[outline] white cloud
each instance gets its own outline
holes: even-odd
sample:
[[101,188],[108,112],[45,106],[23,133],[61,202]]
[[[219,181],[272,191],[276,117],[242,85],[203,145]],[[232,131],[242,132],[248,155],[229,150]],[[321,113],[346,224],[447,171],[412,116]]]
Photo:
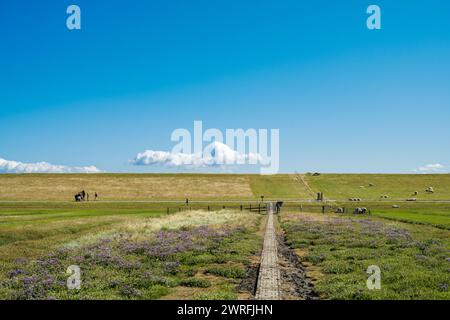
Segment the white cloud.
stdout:
[[444,165],[438,163],[434,164],[429,164],[419,167],[413,171],[425,173],[430,172],[438,172],[442,171],[445,167]]
[[131,163],[135,165],[141,165],[145,166],[156,165],[161,165],[171,167],[213,167],[240,164],[257,164],[261,159],[260,155],[253,153],[243,154],[232,149],[225,144],[216,141],[210,144],[203,153],[179,153],[160,151],[147,150],[141,153],[138,153]]
[[102,172],[94,166],[76,167],[67,166],[59,165],[53,165],[49,163],[45,162],[31,163],[25,163],[14,161],[7,160],[0,158],[0,173],[97,173]]

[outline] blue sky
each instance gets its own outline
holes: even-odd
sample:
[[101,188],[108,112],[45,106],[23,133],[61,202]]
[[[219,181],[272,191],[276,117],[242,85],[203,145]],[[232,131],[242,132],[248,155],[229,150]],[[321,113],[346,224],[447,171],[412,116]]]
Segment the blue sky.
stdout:
[[[44,161],[69,166],[95,166],[105,171],[122,172],[152,172],[173,170],[168,168],[131,166],[128,161],[146,149],[170,151],[174,144],[169,138],[175,128],[192,129],[194,120],[202,120],[205,128],[280,128],[280,172],[408,172],[428,164],[450,165],[448,146],[450,142],[450,2],[445,0],[415,1],[350,0],[342,1],[315,0],[243,1],[232,0],[160,1],[27,1],[1,1],[0,13],[0,158],[29,163]],[[82,30],[69,31],[66,27],[66,7],[71,4],[79,4],[82,14]],[[382,12],[382,30],[369,31],[366,27],[366,8],[371,4],[380,5]]]

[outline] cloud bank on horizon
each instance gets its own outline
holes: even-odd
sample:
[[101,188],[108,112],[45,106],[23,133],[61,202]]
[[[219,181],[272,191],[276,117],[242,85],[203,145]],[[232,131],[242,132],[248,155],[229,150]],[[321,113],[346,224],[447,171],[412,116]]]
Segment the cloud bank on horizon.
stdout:
[[433,164],[428,164],[420,167],[414,170],[415,172],[426,173],[435,173],[442,172],[445,167],[444,165],[437,163]]
[[161,151],[147,150],[137,154],[135,158],[129,162],[134,165],[143,166],[148,166],[157,165],[169,167],[190,167],[195,168],[216,167],[239,164],[257,164],[261,159],[260,154],[251,153],[245,154],[234,150],[227,145],[221,142],[215,141],[208,146],[203,153],[185,153]]
[[83,167],[73,166],[55,165],[45,162],[30,163],[26,163],[15,161],[7,160],[0,158],[0,173],[96,173],[103,172],[94,166],[81,166]]

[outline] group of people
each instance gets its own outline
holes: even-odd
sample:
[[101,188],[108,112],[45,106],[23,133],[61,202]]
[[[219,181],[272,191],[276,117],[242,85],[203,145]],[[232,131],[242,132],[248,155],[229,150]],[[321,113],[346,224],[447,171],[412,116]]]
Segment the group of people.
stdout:
[[[89,193],[85,192],[85,190],[82,190],[82,191],[76,194],[75,197],[75,201],[78,202],[85,201],[89,201]],[[94,200],[95,202],[98,198],[98,194],[96,191],[94,194]]]

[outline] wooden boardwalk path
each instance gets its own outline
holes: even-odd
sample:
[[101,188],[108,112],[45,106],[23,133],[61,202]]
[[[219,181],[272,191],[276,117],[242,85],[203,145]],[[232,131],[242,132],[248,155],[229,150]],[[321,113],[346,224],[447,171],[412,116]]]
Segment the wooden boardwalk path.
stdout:
[[268,216],[261,259],[260,267],[255,298],[259,300],[281,300],[280,291],[280,272],[278,262],[278,256],[276,232],[273,219],[273,214],[275,207],[273,202],[268,209]]

